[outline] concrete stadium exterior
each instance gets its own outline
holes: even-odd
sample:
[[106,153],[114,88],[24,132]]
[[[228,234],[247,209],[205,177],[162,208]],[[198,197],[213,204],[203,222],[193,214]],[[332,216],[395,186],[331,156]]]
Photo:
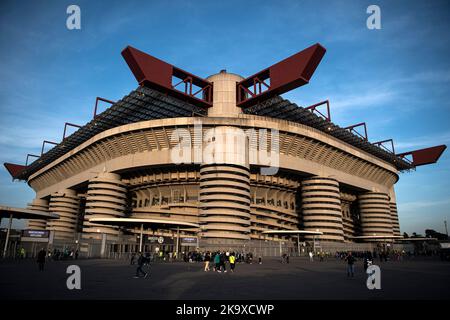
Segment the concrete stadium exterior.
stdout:
[[[287,119],[247,113],[237,103],[237,84],[245,78],[223,71],[206,79],[212,86],[211,106],[200,116],[192,115],[133,121],[98,132],[68,151],[42,165],[27,176],[26,180],[36,193],[36,197],[29,205],[29,209],[58,213],[61,219],[49,221],[29,220],[29,228],[54,231],[55,241],[67,243],[99,240],[106,236],[108,242],[131,246],[125,250],[136,250],[134,240],[124,240],[124,234],[131,234],[128,239],[135,239],[138,228],[119,228],[114,225],[102,225],[91,222],[92,218],[143,218],[187,222],[200,225],[194,229],[180,229],[181,236],[197,237],[200,249],[220,248],[241,250],[246,243],[254,247],[281,241],[292,244],[295,240],[283,234],[268,234],[263,231],[318,231],[320,243],[345,248],[356,242],[373,242],[375,237],[391,240],[400,235],[400,229],[394,187],[399,178],[399,171],[406,169],[396,164],[405,160],[394,155],[392,161],[388,161],[317,128]],[[133,95],[134,100],[140,97],[179,100],[155,89],[142,86]],[[272,156],[270,165],[276,167],[274,174],[265,174],[263,169],[269,166],[266,158],[250,155],[251,151],[261,152],[261,140],[273,149],[263,150]],[[154,228],[143,231],[150,236],[174,237],[174,229]],[[243,139],[225,139],[241,132],[245,132]],[[204,159],[208,147],[214,156],[208,162]],[[304,234],[301,241],[311,242],[314,235]],[[173,160],[181,151],[183,158],[182,162]],[[276,96],[277,104],[288,101]],[[217,160],[218,153],[226,156]]]

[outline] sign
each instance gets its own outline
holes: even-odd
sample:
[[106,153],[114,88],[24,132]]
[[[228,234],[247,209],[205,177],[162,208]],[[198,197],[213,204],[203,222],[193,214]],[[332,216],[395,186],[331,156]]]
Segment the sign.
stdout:
[[197,246],[197,238],[195,237],[182,237],[180,240],[181,246]]
[[149,236],[146,238],[147,242],[148,242],[152,244],[161,244],[159,245],[168,244],[173,244],[173,239],[169,237],[157,236]]
[[50,232],[46,230],[23,230],[22,234],[21,241],[26,242],[48,242],[49,240],[49,236]]
[[50,232],[46,230],[23,230],[22,235],[22,237],[39,238],[49,238],[49,234]]

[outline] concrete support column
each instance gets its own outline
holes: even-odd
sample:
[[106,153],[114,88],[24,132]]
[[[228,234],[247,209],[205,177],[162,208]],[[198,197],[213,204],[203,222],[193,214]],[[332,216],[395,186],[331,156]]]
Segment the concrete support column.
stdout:
[[103,225],[96,225],[89,222],[89,219],[94,218],[111,218],[124,217],[126,205],[126,184],[121,181],[120,175],[106,172],[100,172],[97,176],[89,181],[88,189],[87,193],[83,229],[83,238],[101,238],[101,234],[107,234],[115,236],[118,236],[119,232],[117,228]]
[[47,230],[54,231],[54,239],[64,239],[71,240],[75,239],[76,227],[79,210],[79,198],[75,190],[65,189],[51,195],[51,198],[49,204],[49,212],[55,213],[61,216],[59,219],[49,220],[47,224]]
[[393,230],[394,237],[395,236],[400,236],[400,230],[399,221],[398,217],[397,206],[395,202],[390,202],[390,207],[391,219]]
[[388,194],[377,192],[368,192],[363,194],[359,195],[359,203],[361,220],[362,234],[364,236],[393,236],[393,228],[389,200],[390,198]]
[[201,167],[200,172],[200,204],[201,210],[199,219],[203,232],[202,237],[207,238],[222,238],[250,240],[250,177],[249,170],[244,167],[225,165],[206,165]]
[[[338,181],[332,178],[315,176],[304,180],[301,183],[302,211],[302,218],[304,229],[308,231],[317,231],[324,232],[318,238],[323,241],[335,241],[344,242],[343,224],[341,208],[341,199]],[[306,236],[307,239],[312,240],[313,236]]]
[[396,196],[394,186],[392,186],[389,193],[390,199],[390,207],[391,217],[393,229],[394,236],[400,236],[400,230],[398,214],[396,202]]
[[[46,200],[37,198],[32,201],[33,202],[28,204],[27,209],[33,210],[35,211],[48,212],[49,208],[49,202]],[[32,219],[28,220],[28,229],[37,230],[46,230],[47,225],[47,221],[43,219]]]
[[200,169],[200,191],[199,195],[200,205],[200,214],[199,221],[201,225],[203,238],[222,238],[244,240],[250,240],[250,175],[248,159],[248,140],[243,131],[238,128],[230,126],[221,126],[213,129],[206,134],[207,139],[205,148],[208,152],[203,154],[203,163]]

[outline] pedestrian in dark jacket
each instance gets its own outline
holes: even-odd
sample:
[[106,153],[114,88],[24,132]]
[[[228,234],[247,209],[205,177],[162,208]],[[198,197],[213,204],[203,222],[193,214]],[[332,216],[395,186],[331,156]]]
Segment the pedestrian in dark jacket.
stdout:
[[142,269],[145,263],[149,262],[145,256],[140,252],[139,253],[139,257],[137,262],[138,266],[136,272],[136,274],[134,278],[139,278],[139,275],[142,274],[144,275],[144,278],[147,278],[148,274],[147,272],[143,271],[143,269]]
[[223,251],[220,255],[220,264],[221,268],[225,274],[227,272],[226,267],[226,256],[224,252]]
[[37,257],[37,261],[39,269],[39,271],[43,271],[44,270],[44,266],[46,257],[46,251],[42,248],[38,253]]
[[347,276],[350,277],[354,277],[354,262],[357,260],[353,257],[352,252],[349,252],[346,258],[345,259],[347,262]]

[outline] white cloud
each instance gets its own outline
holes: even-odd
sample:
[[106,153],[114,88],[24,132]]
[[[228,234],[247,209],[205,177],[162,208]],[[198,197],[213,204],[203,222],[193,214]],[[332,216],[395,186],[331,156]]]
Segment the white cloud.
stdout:
[[431,135],[425,136],[415,137],[407,140],[399,141],[395,141],[395,146],[397,151],[404,150],[415,148],[428,147],[433,146],[437,144],[443,144],[450,143],[450,131],[446,131],[448,132],[439,133]]

